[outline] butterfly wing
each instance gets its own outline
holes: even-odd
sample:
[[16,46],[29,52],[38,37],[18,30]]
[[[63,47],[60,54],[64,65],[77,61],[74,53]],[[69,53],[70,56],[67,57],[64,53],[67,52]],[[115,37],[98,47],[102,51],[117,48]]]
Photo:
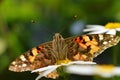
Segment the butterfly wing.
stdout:
[[63,36],[58,33],[57,33],[53,36],[53,40],[50,42],[44,43],[36,47],[35,47],[28,51],[24,54],[19,57],[14,61],[11,64],[9,68],[9,70],[17,72],[27,71],[31,71],[36,69],[50,65],[54,65],[58,60],[62,60],[66,58],[67,57],[66,55],[68,50],[67,45],[65,42]]
[[[51,65],[55,64],[57,60],[61,60],[66,58],[70,59],[71,60],[79,60],[88,61],[92,61],[94,57],[95,57],[105,50],[106,49],[112,46],[117,44],[120,40],[120,37],[112,35],[106,34],[100,34],[84,35],[75,37],[71,37],[64,40],[61,35],[57,33],[54,37],[53,39],[54,40],[50,42],[44,43],[36,47],[35,47],[28,51],[24,54],[19,57],[14,61],[10,64],[9,70],[17,72],[27,71],[31,71],[36,69],[50,65]],[[67,57],[66,56],[67,54]]]
[[106,49],[117,44],[120,40],[120,37],[114,35],[106,34],[93,34],[91,35],[85,35],[74,37],[67,38],[66,40],[65,40],[68,45],[68,46],[69,51],[68,58],[72,60],[81,60],[88,61],[92,61],[94,57],[95,57],[101,53]]
[[46,42],[48,43],[44,43],[36,47],[35,47],[21,55],[20,57],[16,58],[16,60],[11,63],[9,67],[9,70],[17,72],[27,71],[31,71],[36,69],[39,68],[46,66],[51,65],[55,63],[53,59],[52,61],[51,51],[52,47],[52,42]]

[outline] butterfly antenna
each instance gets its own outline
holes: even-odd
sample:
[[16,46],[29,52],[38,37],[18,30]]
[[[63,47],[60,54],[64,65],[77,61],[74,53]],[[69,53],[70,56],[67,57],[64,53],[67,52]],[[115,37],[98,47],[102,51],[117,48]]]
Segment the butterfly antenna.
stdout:
[[62,30],[60,26],[58,30],[60,30],[59,34],[60,32],[61,34],[64,30],[65,32],[65,28],[66,30],[72,22],[78,19],[78,15],[77,14],[73,15],[73,17],[69,19],[69,21],[62,26]]

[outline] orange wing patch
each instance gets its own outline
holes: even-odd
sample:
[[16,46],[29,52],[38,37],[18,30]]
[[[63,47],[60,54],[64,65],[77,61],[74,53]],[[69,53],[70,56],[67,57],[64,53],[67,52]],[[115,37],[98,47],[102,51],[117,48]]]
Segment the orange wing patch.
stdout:
[[38,54],[38,50],[35,48],[34,47],[31,51],[32,57],[31,55],[28,57],[30,62],[32,62],[30,63],[34,62],[35,59]]
[[76,60],[84,60],[82,61],[86,60],[87,56],[83,54],[77,53],[74,57],[73,55],[73,59]]

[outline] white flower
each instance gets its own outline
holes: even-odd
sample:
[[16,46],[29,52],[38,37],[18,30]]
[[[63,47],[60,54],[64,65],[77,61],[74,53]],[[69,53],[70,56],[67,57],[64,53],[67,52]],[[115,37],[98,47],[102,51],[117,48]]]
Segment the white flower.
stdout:
[[71,65],[73,66],[68,66],[66,69],[67,72],[69,73],[81,75],[98,75],[102,77],[107,78],[117,75],[120,75],[120,67],[115,67],[112,65]]
[[34,80],[37,80],[44,76],[46,76],[50,73],[56,70],[58,67],[63,66],[69,66],[73,64],[97,64],[95,62],[91,62],[77,61],[71,61],[73,62],[69,62],[66,64],[67,63],[62,63],[59,65],[52,65],[45,67],[37,69],[32,71],[32,73],[35,72],[41,72],[41,74]]
[[100,25],[89,25],[85,26],[88,27],[82,31],[84,32],[90,32],[87,34],[98,34],[102,33],[111,34],[115,35],[117,31],[120,31],[120,23],[109,23],[104,26]]

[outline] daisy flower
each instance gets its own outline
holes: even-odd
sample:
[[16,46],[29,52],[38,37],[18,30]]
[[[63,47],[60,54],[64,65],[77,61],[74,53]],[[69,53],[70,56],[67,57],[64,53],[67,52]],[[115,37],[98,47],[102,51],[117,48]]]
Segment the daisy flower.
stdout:
[[[44,76],[48,77],[46,78],[51,78],[51,77],[55,79],[57,79],[55,78],[59,76],[56,71],[56,69],[62,66],[66,66],[65,67],[69,66],[73,64],[79,64],[77,65],[83,64],[81,65],[86,64],[97,64],[94,62],[87,61],[89,62],[81,61],[71,61],[67,59],[65,60],[58,61],[58,64],[54,65],[52,65],[45,67],[37,69],[32,71],[32,73],[35,72],[40,72],[40,75],[34,80],[37,80]],[[52,73],[53,73],[53,74],[52,75]]]
[[88,27],[82,31],[84,32],[88,32],[88,34],[98,34],[102,33],[111,34],[115,35],[117,31],[120,31],[120,23],[109,23],[104,26],[100,25],[89,25],[85,26]]
[[73,65],[68,67],[67,66],[66,71],[69,73],[81,75],[98,75],[105,78],[114,77],[112,76],[119,75],[120,77],[120,67],[116,67],[112,65]]

